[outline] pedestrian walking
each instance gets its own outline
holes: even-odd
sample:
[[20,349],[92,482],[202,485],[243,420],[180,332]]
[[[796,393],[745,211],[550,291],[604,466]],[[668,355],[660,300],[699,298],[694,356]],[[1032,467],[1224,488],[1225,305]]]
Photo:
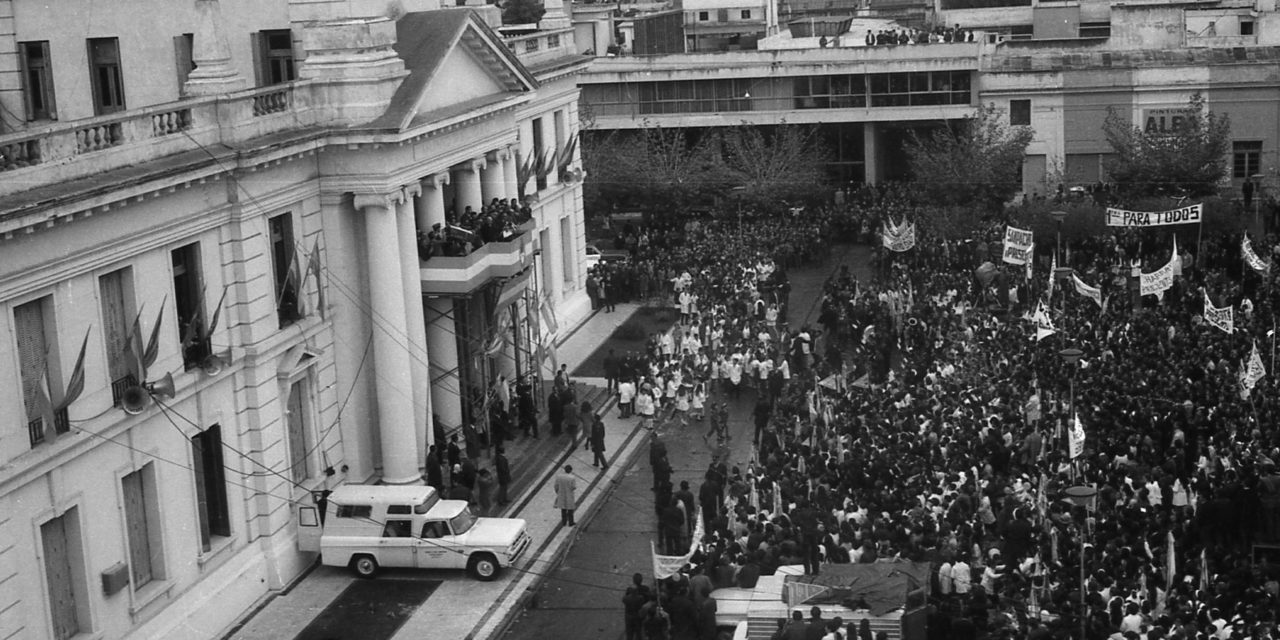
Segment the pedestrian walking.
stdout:
[[579,407],[576,403],[569,401],[563,401],[564,425],[572,443],[576,443],[576,439],[578,434],[578,429],[582,419],[582,415]]
[[496,454],[494,462],[498,487],[498,493],[496,498],[499,505],[506,505],[510,503],[509,492],[509,486],[511,482],[511,472],[509,460],[507,458],[502,447],[496,448]]
[[575,526],[574,513],[576,506],[576,493],[577,483],[571,465],[564,465],[563,473],[557,476],[554,484],[555,498],[554,507],[560,509],[562,516],[561,525],[571,527]]
[[609,466],[604,454],[605,450],[605,427],[603,423],[602,418],[599,414],[594,414],[591,428],[589,441],[588,445],[593,453],[593,467],[599,467],[606,471]]
[[562,395],[560,391],[554,390],[548,395],[547,404],[547,414],[552,436],[559,436],[561,433],[565,416],[562,399]]

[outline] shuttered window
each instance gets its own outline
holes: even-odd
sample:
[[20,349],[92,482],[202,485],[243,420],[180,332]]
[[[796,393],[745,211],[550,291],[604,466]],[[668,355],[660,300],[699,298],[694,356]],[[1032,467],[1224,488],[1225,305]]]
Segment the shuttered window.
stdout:
[[[40,388],[42,375],[48,362],[50,367],[48,375],[51,381],[58,379],[52,363],[57,363],[51,352],[53,337],[50,333],[51,328],[47,311],[53,307],[51,297],[45,297],[14,307],[14,320],[17,339],[21,381],[31,446],[45,442],[47,436],[44,421],[48,418],[44,414],[52,409],[48,405],[42,406]],[[49,390],[45,388],[44,397],[47,402]]]
[[124,388],[137,382],[132,380],[132,373],[125,354],[125,347],[133,313],[132,286],[132,269],[127,267],[105,274],[99,278],[102,320],[102,328],[107,354],[108,373],[112,383],[113,397],[113,404],[118,405]]
[[77,542],[72,535],[75,526],[68,520],[76,515],[74,509],[41,525],[41,536],[45,574],[54,640],[65,640],[78,634],[81,630],[77,613],[75,581],[72,567],[73,547]]
[[313,458],[309,445],[313,440],[309,432],[310,423],[307,411],[308,405],[306,394],[306,379],[291,383],[287,403],[287,422],[289,453],[292,480],[296,483],[301,483],[316,475],[312,462]]
[[198,516],[202,550],[211,551],[213,538],[230,536],[230,523],[227,501],[225,473],[223,462],[220,426],[215,424],[192,437],[193,468],[197,494]]
[[135,591],[155,580],[164,578],[158,509],[158,498],[152,464],[148,464],[141,469],[122,477],[122,488],[132,584]]

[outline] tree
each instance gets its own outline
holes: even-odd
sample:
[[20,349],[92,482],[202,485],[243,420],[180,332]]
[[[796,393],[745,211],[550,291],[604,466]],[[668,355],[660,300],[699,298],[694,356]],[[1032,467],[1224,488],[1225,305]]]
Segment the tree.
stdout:
[[1104,163],[1109,176],[1117,185],[1120,196],[1125,199],[1164,195],[1200,197],[1216,194],[1218,181],[1227,175],[1226,158],[1229,150],[1230,128],[1229,117],[1215,114],[1207,109],[1203,97],[1198,93],[1191,97],[1185,110],[1167,117],[1154,117],[1140,127],[1134,125],[1118,110],[1110,107],[1102,129],[1115,155]]
[[586,199],[598,205],[635,204],[657,209],[684,206],[707,199],[725,190],[729,180],[720,156],[719,141],[713,135],[700,135],[685,129],[672,129],[646,123],[639,131],[604,135],[594,135],[584,140],[583,159],[587,174]]
[[785,202],[796,202],[826,191],[818,188],[828,180],[824,167],[829,155],[818,137],[817,127],[788,124],[784,121],[779,125],[767,129],[744,122],[722,134],[722,144],[725,163],[732,180],[744,187],[742,199],[766,208],[773,208]]
[[1025,152],[1035,132],[1029,127],[1008,125],[1000,116],[1000,112],[992,103],[980,107],[971,115],[956,123],[949,123],[924,137],[913,132],[906,145],[909,164],[916,187],[915,192],[921,202],[933,205],[956,205],[975,206],[985,211],[997,211],[1021,189],[1021,167]]
[[537,23],[546,11],[540,0],[505,0],[502,4],[502,17],[503,23],[508,25]]

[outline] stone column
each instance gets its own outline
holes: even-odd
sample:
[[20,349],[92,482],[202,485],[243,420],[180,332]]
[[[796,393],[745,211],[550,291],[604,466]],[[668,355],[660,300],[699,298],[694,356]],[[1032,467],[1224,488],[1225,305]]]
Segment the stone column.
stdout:
[[404,279],[396,214],[397,202],[403,198],[403,192],[389,195],[357,194],[353,205],[364,215],[366,234],[366,257],[368,268],[374,362],[377,373],[374,379],[378,406],[377,415],[382,457],[383,483],[400,485],[422,483],[418,462],[425,458],[417,452],[410,353],[403,342],[407,334]]
[[864,132],[864,182],[869,185],[874,185],[878,183],[880,175],[878,135],[878,125],[873,122],[867,122],[863,124]]
[[467,162],[453,170],[452,178],[457,194],[457,212],[460,217],[469,205],[473,211],[479,212],[482,208],[483,198],[481,183],[481,171],[485,165],[485,160],[481,158]]
[[405,187],[405,193],[397,218],[399,234],[409,352],[411,357],[410,368],[414,409],[414,420],[418,449],[423,454],[420,458],[425,466],[425,453],[432,437],[430,428],[431,404],[429,389],[429,362],[426,338],[421,281],[421,270],[416,239],[417,227],[414,198],[421,195],[421,189],[417,183]]
[[517,185],[518,177],[518,161],[516,149],[510,145],[505,148],[505,155],[503,159],[505,183],[504,188],[505,198],[510,199],[518,197],[518,189]]
[[483,168],[481,185],[483,202],[487,204],[496,198],[501,199],[505,198],[505,174],[504,157],[505,151],[497,151],[486,154],[486,163]]
[[215,0],[196,0],[197,24],[193,37],[192,61],[197,67],[191,71],[183,88],[184,94],[188,96],[220,95],[246,88],[248,84],[245,78],[234,67],[227,41],[222,31],[222,19],[219,2]]
[[462,419],[460,379],[458,368],[459,359],[456,333],[453,297],[435,297],[426,299],[426,335],[430,356],[430,388],[433,410],[447,430],[458,427]]
[[446,222],[446,204],[444,200],[444,186],[450,182],[450,175],[447,171],[423,178],[420,182],[420,205],[416,211],[418,227],[428,233],[436,223],[443,227]]

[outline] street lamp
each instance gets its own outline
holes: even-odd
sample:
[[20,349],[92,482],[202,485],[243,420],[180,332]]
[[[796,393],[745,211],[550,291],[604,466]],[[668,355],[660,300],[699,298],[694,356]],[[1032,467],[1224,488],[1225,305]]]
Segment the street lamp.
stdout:
[[[1085,541],[1087,530],[1087,517],[1081,521],[1079,531],[1079,539],[1080,621],[1081,639],[1086,638],[1087,630],[1088,607],[1086,595]],[[1096,488],[1086,485],[1081,485],[1068,488],[1064,492],[1066,496],[1074,505],[1089,508],[1097,493]]]
[[1054,278],[1058,280],[1065,279],[1070,273],[1072,269],[1064,263],[1062,258],[1061,235],[1061,231],[1064,220],[1068,216],[1068,212],[1061,210],[1050,211],[1049,216],[1057,222],[1056,237],[1056,249],[1055,253],[1058,257],[1057,264],[1059,265],[1054,274]]

